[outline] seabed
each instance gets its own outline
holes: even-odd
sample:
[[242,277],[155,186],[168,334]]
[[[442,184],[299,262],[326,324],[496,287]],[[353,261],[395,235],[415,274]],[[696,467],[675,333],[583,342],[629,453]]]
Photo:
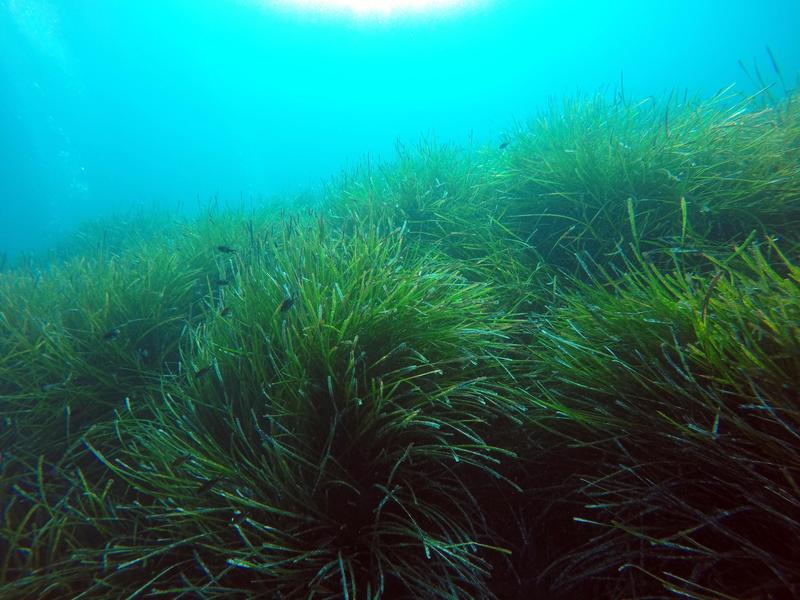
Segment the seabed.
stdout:
[[192,219],[151,214],[90,224],[49,258],[25,261],[0,272],[0,598],[210,598],[331,599],[788,598],[800,596],[800,227],[800,97],[742,96],[731,88],[710,99],[583,96],[555,104],[490,147],[462,149],[424,141],[385,164],[365,164],[331,182],[321,200],[251,211],[211,209]]

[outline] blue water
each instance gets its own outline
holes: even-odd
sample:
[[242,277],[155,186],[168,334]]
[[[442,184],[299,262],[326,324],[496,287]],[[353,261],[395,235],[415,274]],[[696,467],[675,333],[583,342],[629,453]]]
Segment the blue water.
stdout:
[[629,0],[608,3],[572,0],[488,0],[462,10],[375,17],[279,7],[267,0],[0,0],[0,252],[13,254],[47,247],[85,218],[122,213],[138,206],[189,210],[215,197],[224,202],[254,201],[313,189],[365,157],[391,159],[395,140],[411,143],[423,136],[465,145],[489,142],[517,120],[526,120],[550,98],[617,87],[622,77],[627,96],[661,95],[675,89],[706,96],[734,82],[744,91],[754,87],[736,62],[757,63],[768,82],[777,80],[765,49],[769,44],[791,88],[800,67],[800,0],[651,1]]

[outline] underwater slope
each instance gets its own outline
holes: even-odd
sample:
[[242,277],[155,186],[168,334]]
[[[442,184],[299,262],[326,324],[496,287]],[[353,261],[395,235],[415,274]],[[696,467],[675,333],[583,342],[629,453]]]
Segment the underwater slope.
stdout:
[[81,238],[43,271],[27,265],[0,273],[0,439],[3,511],[0,592],[3,597],[382,598],[788,598],[800,594],[800,555],[792,540],[800,536],[800,263],[800,116],[795,95],[775,103],[727,92],[705,101],[671,97],[663,102],[585,97],[553,107],[494,147],[470,153],[425,142],[381,166],[367,164],[332,183],[321,206],[250,214],[212,212],[193,221],[88,225]]

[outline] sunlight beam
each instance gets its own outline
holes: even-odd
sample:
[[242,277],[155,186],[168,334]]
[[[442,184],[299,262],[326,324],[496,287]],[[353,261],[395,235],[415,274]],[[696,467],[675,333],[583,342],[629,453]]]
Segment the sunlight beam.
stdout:
[[274,4],[283,7],[309,11],[335,13],[348,13],[360,17],[368,17],[372,16],[385,17],[407,14],[437,13],[475,6],[478,2],[474,0],[273,0]]

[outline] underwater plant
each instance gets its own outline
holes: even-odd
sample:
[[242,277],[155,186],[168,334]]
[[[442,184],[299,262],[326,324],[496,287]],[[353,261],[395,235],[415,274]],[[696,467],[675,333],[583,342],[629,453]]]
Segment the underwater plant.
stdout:
[[[85,427],[106,416],[127,397],[135,397],[138,390],[159,389],[161,377],[177,364],[181,333],[196,307],[203,290],[203,274],[199,266],[188,264],[166,248],[129,253],[122,257],[82,258],[72,260],[47,272],[14,273],[7,276],[0,291],[4,309],[0,315],[0,373],[0,392],[4,399],[0,414],[7,422],[6,434],[10,432],[33,453],[46,450],[58,453],[62,448],[58,440],[68,443]],[[45,439],[35,434],[43,429],[52,433]],[[63,437],[52,435],[56,431],[63,433]]]
[[397,159],[390,163],[373,164],[367,160],[351,173],[344,174],[329,185],[325,205],[332,215],[345,223],[353,221],[378,225],[405,226],[409,242],[418,243],[429,249],[434,247],[452,258],[462,260],[480,258],[486,255],[486,244],[504,233],[498,222],[503,210],[492,197],[484,194],[481,183],[486,175],[481,156],[456,147],[424,140],[414,147],[407,147],[398,143],[396,147]]
[[11,598],[465,598],[780,598],[800,595],[800,557],[791,541],[800,535],[798,374],[800,370],[799,145],[797,99],[740,98],[727,91],[708,101],[576,98],[489,147],[470,151],[422,142],[417,149],[400,148],[396,162],[364,167],[331,183],[323,200],[289,210],[232,211],[214,208],[191,220],[154,215],[108,227],[93,223],[46,261],[3,268],[0,278],[0,596]]
[[142,587],[165,594],[194,593],[212,597],[489,597],[487,553],[504,552],[494,545],[473,490],[503,480],[501,462],[513,458],[512,451],[491,445],[491,429],[500,423],[519,424],[521,411],[490,351],[502,346],[507,323],[492,312],[487,286],[469,282],[434,259],[405,251],[403,230],[383,232],[371,227],[357,233],[313,232],[285,240],[265,261],[241,264],[236,285],[223,294],[229,314],[214,313],[192,333],[184,353],[185,374],[142,407],[127,405],[109,426],[99,426],[86,435],[86,446],[127,488],[124,498],[115,500],[115,515],[128,526],[114,528],[104,546],[78,552],[93,593],[128,594]]
[[800,491],[794,481],[800,465],[800,409],[797,382],[800,365],[800,267],[781,252],[772,239],[740,247],[725,260],[712,259],[705,272],[665,271],[645,263],[618,278],[605,277],[578,285],[538,330],[538,340],[531,347],[539,366],[541,395],[557,411],[586,426],[581,442],[591,447],[575,485],[586,505],[574,518],[593,531],[583,544],[557,561],[556,586],[570,587],[590,580],[607,582],[602,597],[641,597],[667,590],[690,598],[791,597],[800,590],[800,556],[791,541],[800,534]]
[[600,262],[614,262],[634,244],[640,253],[669,265],[674,255],[690,258],[720,245],[740,244],[753,228],[766,235],[790,235],[800,224],[797,201],[800,183],[800,114],[796,97],[790,96],[776,105],[763,106],[758,95],[740,99],[730,87],[708,100],[698,101],[674,94],[661,102],[651,97],[635,103],[621,96],[611,100],[600,94],[588,98],[578,97],[556,104],[514,134],[514,143],[497,156],[482,183],[506,208],[504,224],[537,248],[549,263],[574,271],[579,268],[575,257],[587,253]]

